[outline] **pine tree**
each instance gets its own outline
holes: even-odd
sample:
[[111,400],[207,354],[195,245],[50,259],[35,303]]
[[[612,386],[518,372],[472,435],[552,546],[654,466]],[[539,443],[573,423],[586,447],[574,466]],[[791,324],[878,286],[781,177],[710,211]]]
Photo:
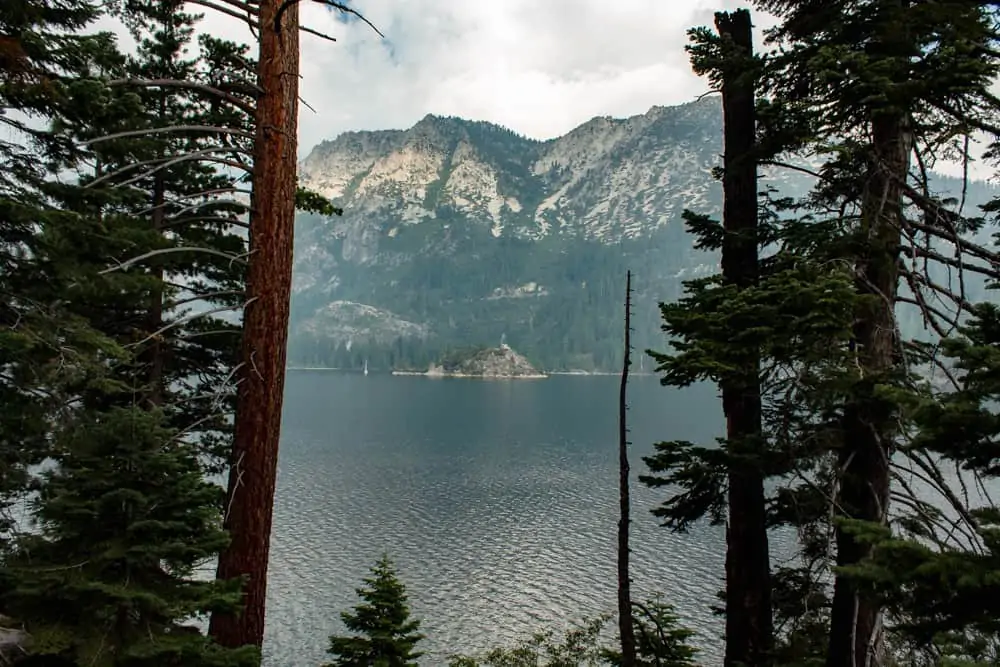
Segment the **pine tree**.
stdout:
[[[988,119],[1000,108],[988,88],[998,73],[995,26],[991,10],[976,2],[912,3],[907,0],[814,3],[802,0],[765,0],[757,4],[780,17],[770,39],[783,48],[770,62],[767,91],[776,112],[771,135],[789,151],[825,154],[829,161],[817,174],[819,180],[808,204],[828,224],[814,228],[826,248],[810,257],[842,262],[853,270],[856,295],[850,348],[856,372],[828,391],[831,409],[829,456],[835,456],[833,526],[836,536],[836,578],[831,606],[826,664],[833,667],[883,661],[886,632],[884,599],[858,582],[856,568],[871,556],[879,535],[907,533],[922,520],[919,499],[892,490],[894,453],[916,466],[936,467],[928,451],[909,446],[910,406],[919,397],[934,393],[913,373],[922,365],[935,363],[925,348],[902,338],[895,318],[898,304],[913,303],[939,336],[967,305],[952,281],[927,268],[928,263],[981,273],[968,258],[985,256],[983,248],[960,237],[980,224],[931,192],[926,171],[937,158],[966,155],[970,127],[994,132]],[[957,245],[966,257],[953,260],[938,252],[945,243]],[[899,499],[904,516],[890,522],[889,497]],[[931,301],[944,296],[944,311]]]
[[413,667],[422,653],[415,650],[416,645],[424,636],[418,633],[420,621],[411,619],[405,587],[399,580],[392,562],[385,554],[371,569],[371,575],[363,580],[366,585],[356,591],[363,601],[351,611],[342,613],[341,617],[347,629],[355,634],[351,636],[331,636],[328,652],[335,658],[326,667]]
[[194,576],[197,567],[214,557],[227,541],[217,509],[224,492],[220,487],[204,480],[196,449],[176,439],[176,434],[165,428],[161,411],[136,407],[110,409],[95,421],[87,411],[58,434],[56,468],[43,475],[33,510],[41,532],[21,539],[17,556],[10,559],[7,568],[17,583],[6,599],[9,611],[33,637],[32,653],[70,656],[80,664],[117,666],[255,665],[258,659],[254,648],[237,651],[218,648],[196,629],[183,626],[185,620],[220,609],[231,609],[239,604],[239,582],[222,582]]
[[[224,77],[234,69],[218,65],[239,58],[240,48],[215,40],[203,39],[209,66],[179,56],[190,39],[192,17],[175,11],[178,3],[138,3],[144,17],[138,57],[130,60],[117,53],[110,38],[90,39],[105,50],[86,59],[80,54],[78,70],[64,75],[59,104],[79,112],[52,114],[44,145],[34,150],[50,173],[71,170],[79,177],[47,180],[39,174],[39,202],[60,210],[59,217],[42,218],[36,210],[23,241],[33,274],[24,281],[24,291],[37,302],[41,293],[59,304],[61,319],[78,323],[105,347],[85,357],[78,338],[60,340],[58,363],[73,370],[64,393],[70,406],[38,427],[57,468],[37,481],[38,499],[31,505],[41,533],[21,538],[5,563],[5,609],[33,634],[33,654],[63,653],[88,664],[140,665],[255,664],[255,651],[224,651],[185,623],[192,616],[239,608],[239,582],[198,581],[194,567],[217,556],[228,540],[222,529],[223,490],[204,481],[203,453],[213,453],[211,436],[226,429],[225,392],[207,393],[212,382],[229,374],[239,338],[222,347],[194,336],[205,332],[194,319],[167,322],[167,314],[185,304],[184,292],[225,300],[243,278],[232,262],[245,247],[245,240],[231,231],[246,206],[211,197],[233,183],[204,161],[177,159],[226,134],[160,133],[150,131],[177,124],[229,123],[235,129],[250,116],[227,116],[184,91],[204,76]],[[198,245],[184,260],[157,261],[164,251]],[[145,85],[151,78],[172,79],[180,87]],[[46,335],[58,338],[65,328],[48,321]],[[192,252],[205,252],[216,261],[191,261]],[[85,528],[93,520],[102,530]]]
[[0,414],[0,531],[4,544],[16,528],[6,508],[25,491],[26,467],[43,459],[48,449],[48,432],[51,421],[71,406],[81,384],[100,381],[103,369],[100,359],[114,354],[114,345],[66,308],[65,289],[73,278],[68,268],[81,260],[81,253],[63,242],[64,231],[76,225],[77,216],[60,208],[54,198],[60,186],[51,176],[50,165],[73,166],[81,155],[46,126],[55,123],[72,123],[86,113],[77,103],[93,96],[96,88],[87,76],[102,63],[117,58],[110,36],[82,32],[97,16],[97,9],[89,2],[68,0],[57,4],[27,0],[16,0],[0,5],[0,125],[5,128],[0,144],[0,268]]

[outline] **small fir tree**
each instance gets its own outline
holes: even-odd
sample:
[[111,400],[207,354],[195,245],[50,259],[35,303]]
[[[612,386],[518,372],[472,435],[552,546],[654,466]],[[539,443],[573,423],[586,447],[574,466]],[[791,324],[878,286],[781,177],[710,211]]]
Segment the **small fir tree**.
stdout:
[[163,427],[163,412],[136,407],[112,409],[103,413],[85,411],[56,436],[56,467],[44,475],[33,510],[40,529],[38,534],[24,537],[7,564],[15,584],[7,596],[7,609],[33,637],[31,652],[37,655],[63,655],[95,667],[143,667],[252,666],[258,662],[255,649],[225,650],[184,622],[219,609],[233,609],[239,604],[239,581],[221,582],[196,576],[198,567],[215,556],[227,541],[217,509],[224,489],[204,480],[196,449]]
[[412,667],[423,653],[415,651],[415,646],[425,636],[417,632],[421,621],[410,618],[410,611],[404,584],[398,579],[393,563],[386,554],[371,568],[371,576],[364,578],[365,585],[357,590],[357,594],[363,601],[350,612],[342,612],[341,617],[347,629],[355,634],[351,636],[331,636],[329,652],[335,659],[325,667]]

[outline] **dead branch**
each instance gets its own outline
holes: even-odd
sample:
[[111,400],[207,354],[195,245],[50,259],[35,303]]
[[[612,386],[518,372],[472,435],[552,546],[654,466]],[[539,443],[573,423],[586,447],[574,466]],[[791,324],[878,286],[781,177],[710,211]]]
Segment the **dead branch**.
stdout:
[[169,79],[122,79],[108,82],[108,85],[113,87],[126,86],[145,87],[178,88],[199,91],[212,95],[229,103],[252,116],[254,112],[254,106],[229,93],[209,85],[188,81]]
[[[208,0],[187,0],[189,3],[202,6],[211,9],[238,19],[244,22],[253,30],[259,30],[259,22],[252,18],[259,15],[248,6],[245,15],[235,10],[215,3]],[[228,4],[234,4],[233,0],[219,0]]]
[[336,43],[337,39],[325,33],[300,25],[299,28],[300,31],[314,35],[321,38]]
[[237,290],[220,290],[216,291],[198,294],[189,297],[164,304],[164,309],[171,309],[199,301],[212,299],[225,296],[240,296],[245,292]]
[[957,496],[944,479],[936,464],[930,460],[927,453],[906,448],[901,448],[907,459],[915,464],[923,472],[923,476],[912,469],[907,471],[926,483],[933,489],[942,495],[970,528],[978,533],[980,527],[979,523]]
[[[331,0],[312,0],[315,2],[337,9],[343,13],[355,16],[370,27],[377,34],[384,39],[385,35],[370,21],[362,14],[356,10],[344,4]],[[273,28],[275,32],[280,32],[281,19],[285,12],[292,6],[298,4],[299,0],[285,0],[279,7],[275,15]]]
[[[170,161],[137,176],[131,178],[119,184],[119,187],[133,184],[156,173],[161,170],[180,163],[191,161],[198,161],[218,164],[240,170],[248,174],[252,174],[252,167],[241,161],[218,157],[210,155],[204,156],[199,156],[192,154],[188,154]],[[218,150],[213,150],[212,152],[223,152]]]
[[963,271],[967,271],[980,274],[993,280],[1000,280],[1000,264],[987,267],[980,264],[974,264],[960,258],[952,258],[946,257],[938,253],[921,247],[901,245],[900,249],[914,257],[918,257],[932,260],[944,265]]
[[250,300],[242,304],[238,305],[222,306],[206,311],[194,313],[190,313],[168,324],[137,342],[129,344],[127,347],[137,347],[151,340],[160,336],[167,331],[171,329],[201,317],[205,317],[224,312],[228,312],[240,310],[250,303]]
[[165,223],[161,225],[161,229],[166,230],[192,223],[199,222],[217,223],[235,226],[246,229],[250,229],[250,224],[237,218],[221,216],[194,216],[184,218],[174,219],[170,222]]
[[255,134],[241,129],[207,125],[178,125],[119,132],[80,142],[81,147],[111,140],[132,137],[153,135],[176,132],[207,132],[215,134],[232,135],[253,139]]
[[183,247],[162,248],[145,253],[121,262],[116,266],[100,271],[98,275],[103,275],[121,270],[126,270],[137,263],[156,256],[181,252],[199,252],[219,256],[236,262],[245,263],[244,259],[238,256],[211,248],[196,246],[181,246]]
[[[110,180],[136,168],[147,167],[153,165],[159,166],[118,185],[130,184],[154,174],[160,170],[185,161],[206,159],[210,156],[222,152],[232,152],[232,147],[213,147],[189,152],[178,156],[163,158],[156,158],[135,162],[126,166],[98,177],[87,183],[84,187],[89,188],[105,181]],[[237,167],[250,170],[243,165],[236,163]]]
[[906,275],[912,278],[915,282],[920,283],[937,293],[947,298],[947,299],[968,312],[974,312],[974,304],[956,294],[951,290],[940,285],[922,275],[905,270]]

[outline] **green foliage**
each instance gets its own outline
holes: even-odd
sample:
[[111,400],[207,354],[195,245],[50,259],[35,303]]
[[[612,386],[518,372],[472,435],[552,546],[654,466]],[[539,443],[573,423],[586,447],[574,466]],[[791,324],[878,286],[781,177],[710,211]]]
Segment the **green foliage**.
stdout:
[[398,578],[392,562],[385,554],[371,569],[371,575],[363,580],[366,585],[356,590],[362,601],[351,611],[341,613],[341,617],[347,629],[355,634],[348,636],[331,636],[328,653],[335,657],[326,667],[415,667],[417,659],[423,654],[414,648],[424,636],[418,632],[420,621],[411,619],[405,587]]
[[[617,647],[607,645],[602,636],[613,616],[604,615],[569,629],[559,637],[554,631],[541,632],[510,647],[497,647],[477,656],[463,655],[452,656],[448,667],[595,667],[601,665],[615,666],[621,664],[621,654]],[[633,604],[633,622],[635,623],[639,665],[663,667],[693,667],[696,663],[694,658],[698,651],[688,644],[694,632],[682,626],[672,606],[662,601],[660,595],[651,600]]]
[[448,667],[591,667],[607,664],[608,652],[601,644],[599,635],[611,617],[603,616],[566,631],[562,637],[558,639],[553,631],[539,633],[508,648],[495,648],[480,656],[452,656]]
[[[1,490],[24,496],[25,466],[48,456],[53,466],[34,480],[30,508],[39,531],[13,539],[4,551],[0,607],[30,632],[32,658],[61,655],[86,665],[254,665],[258,658],[253,650],[224,651],[186,623],[217,608],[234,609],[239,600],[238,586],[217,584],[196,572],[224,546],[221,488],[205,482],[207,454],[218,454],[228,428],[225,406],[233,400],[222,381],[232,368],[238,336],[208,336],[224,324],[210,316],[182,318],[186,304],[204,301],[213,310],[238,306],[243,273],[230,258],[243,252],[245,242],[230,223],[246,208],[234,202],[205,201],[204,193],[232,188],[233,182],[203,160],[182,159],[227,137],[182,132],[146,134],[147,130],[180,124],[246,128],[249,115],[198,97],[185,87],[147,86],[134,81],[166,79],[212,86],[225,77],[238,84],[247,49],[206,36],[200,39],[201,57],[187,60],[195,20],[174,1],[107,3],[124,12],[139,46],[134,57],[119,53],[110,35],[85,35],[99,10],[92,2],[7,2],[0,10],[0,49],[0,106],[36,116],[31,128],[5,116],[20,137],[0,148],[13,167],[0,176],[0,303],[0,362],[3,405],[23,412],[0,418],[3,469]],[[247,154],[247,147],[230,142],[228,151]]]
[[7,609],[33,637],[32,653],[70,655],[81,664],[117,666],[255,665],[257,658],[253,650],[228,651],[212,646],[206,637],[181,625],[184,620],[219,609],[235,609],[240,599],[240,585],[197,577],[196,568],[212,559],[227,542],[218,511],[224,490],[204,480],[196,449],[183,443],[165,426],[162,412],[135,408],[116,408],[98,415],[86,413],[68,423],[56,441],[55,468],[41,476],[33,513],[39,525],[39,534],[22,537],[6,569],[13,583],[5,598]]
[[343,216],[343,208],[333,206],[330,200],[315,192],[298,186],[296,193],[296,209],[300,211],[327,216]]
[[[651,600],[641,603],[633,602],[633,621],[635,629],[639,665],[661,667],[693,667],[697,664],[695,657],[698,651],[688,643],[694,635],[693,631],[681,625],[680,620],[673,606],[663,601],[662,596],[656,596]],[[616,649],[606,651],[606,656],[611,665],[619,665],[622,657]]]

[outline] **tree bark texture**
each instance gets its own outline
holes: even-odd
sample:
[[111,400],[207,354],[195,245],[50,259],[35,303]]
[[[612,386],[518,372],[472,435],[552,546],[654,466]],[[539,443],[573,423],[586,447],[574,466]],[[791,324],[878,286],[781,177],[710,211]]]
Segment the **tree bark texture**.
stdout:
[[[842,448],[839,455],[840,475],[839,507],[841,516],[884,525],[888,519],[891,444],[896,432],[893,406],[875,395],[876,385],[885,379],[895,366],[898,346],[894,308],[897,292],[901,218],[903,214],[903,187],[908,171],[912,141],[906,118],[898,114],[879,114],[871,122],[873,148],[862,208],[862,230],[868,239],[864,254],[856,267],[858,292],[872,297],[858,318],[854,331],[859,367],[863,374],[853,397],[845,407]],[[848,577],[838,576],[835,581],[827,665],[831,667],[860,667],[881,664],[883,654],[882,609],[878,601],[860,591]],[[869,555],[871,547],[859,541],[848,531],[838,528],[836,535],[838,567],[858,563]]]
[[[739,374],[726,377],[720,382],[730,451],[726,576],[726,643],[724,661],[725,666],[750,665],[756,667],[770,664],[773,642],[769,550],[766,522],[763,472],[754,460],[764,443],[761,431],[762,416],[759,356],[750,360]],[[751,16],[746,9],[730,13],[721,11],[715,15],[715,24],[721,38],[739,52],[741,62],[731,62],[723,72],[722,95],[724,118],[724,178],[722,272],[725,282],[747,288],[757,282],[759,274],[757,168],[755,149],[756,113],[754,79],[749,69],[753,52]]]
[[255,150],[250,222],[250,257],[247,281],[248,304],[244,314],[241,372],[225,522],[232,541],[219,558],[218,579],[246,577],[242,612],[238,615],[213,614],[209,634],[223,646],[262,645],[264,630],[266,586],[284,385],[292,264],[296,178],[298,81],[299,77],[298,8],[293,4],[283,13],[279,28],[273,22],[281,0],[261,0],[258,82],[263,90],[257,104]]
[[[904,185],[908,177],[913,140],[905,100],[894,100],[891,90],[887,102],[872,102],[867,109],[869,142],[866,171],[861,196],[860,255],[855,266],[857,292],[867,298],[861,305],[853,332],[860,378],[845,408],[842,446],[839,454],[840,484],[837,509],[840,516],[884,525],[888,519],[891,444],[897,433],[894,405],[876,395],[877,384],[892,381],[899,347],[894,308],[898,290],[901,231],[904,206]],[[827,667],[864,667],[881,664],[885,655],[881,604],[843,575],[835,579]],[[909,81],[910,56],[913,50],[903,19],[909,0],[886,0],[881,6],[874,38],[865,51],[883,65],[884,70],[897,87]],[[856,539],[848,530],[836,529],[837,566],[854,565],[869,556],[870,547]]]
[[629,566],[630,554],[630,500],[627,413],[627,388],[631,351],[631,271],[626,275],[626,284],[623,367],[621,378],[619,402],[619,466],[620,512],[618,527],[618,605],[619,627],[622,656],[621,667],[635,667],[637,661],[635,632],[633,624]]

